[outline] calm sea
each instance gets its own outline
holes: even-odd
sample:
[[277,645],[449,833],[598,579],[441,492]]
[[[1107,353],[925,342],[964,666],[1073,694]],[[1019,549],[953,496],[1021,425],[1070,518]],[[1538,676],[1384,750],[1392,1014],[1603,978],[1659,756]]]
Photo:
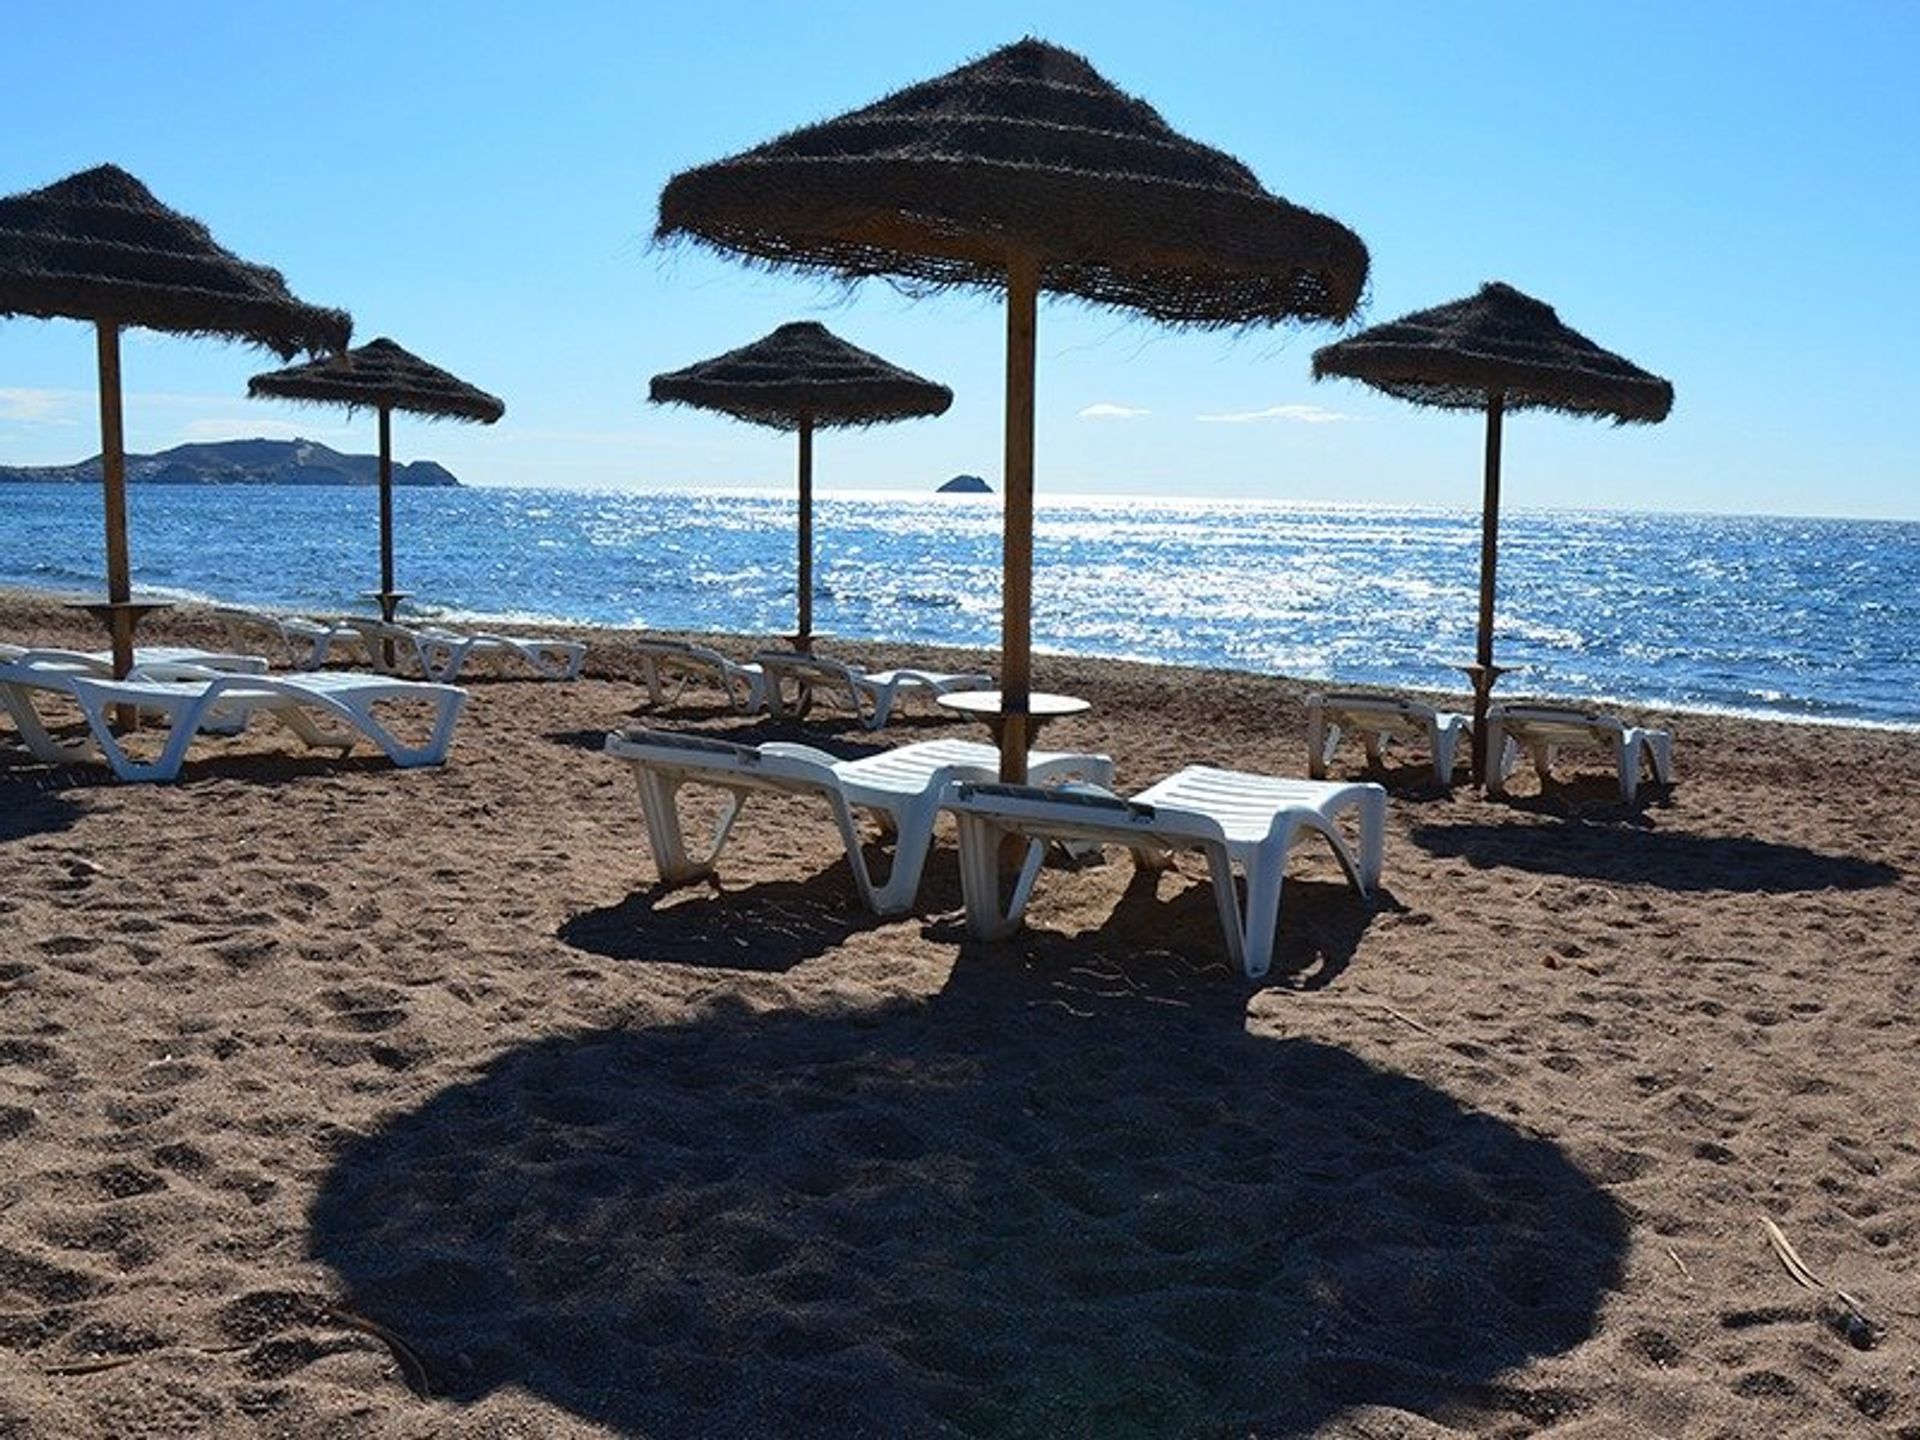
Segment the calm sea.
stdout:
[[[1520,512],[1503,518],[1496,658],[1513,669],[1501,690],[1796,718],[1920,726],[1920,523],[1703,516]],[[1456,665],[1471,657],[1476,609],[1478,513],[1271,503],[1041,497],[1036,525],[1034,646],[1043,651],[1272,672],[1318,680],[1461,691]],[[472,489],[397,492],[397,575],[424,612],[464,620],[556,621],[773,635],[792,628],[794,500],[770,493],[595,493]],[[136,591],[322,612],[364,607],[358,593],[377,584],[376,496],[366,489],[136,486],[129,498]],[[822,499],[816,506],[816,628],[841,637],[995,648],[998,642],[1000,511],[997,497],[864,495]],[[0,485],[0,583],[100,593],[104,566],[100,491],[91,486]]]

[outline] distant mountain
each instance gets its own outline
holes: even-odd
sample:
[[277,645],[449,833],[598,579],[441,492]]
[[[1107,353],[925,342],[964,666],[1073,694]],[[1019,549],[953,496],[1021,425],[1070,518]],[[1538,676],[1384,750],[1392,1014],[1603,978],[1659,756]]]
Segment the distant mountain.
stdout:
[[940,485],[936,493],[969,493],[978,494],[991,493],[991,486],[981,477],[969,474],[961,474]]
[[[151,455],[126,456],[127,482],[134,484],[378,485],[377,455],[345,455],[315,441],[252,439],[182,445]],[[60,483],[101,482],[101,458],[97,456],[70,466],[30,467],[0,466],[0,482]],[[442,466],[429,460],[393,465],[394,485],[416,487],[454,487],[461,483]]]

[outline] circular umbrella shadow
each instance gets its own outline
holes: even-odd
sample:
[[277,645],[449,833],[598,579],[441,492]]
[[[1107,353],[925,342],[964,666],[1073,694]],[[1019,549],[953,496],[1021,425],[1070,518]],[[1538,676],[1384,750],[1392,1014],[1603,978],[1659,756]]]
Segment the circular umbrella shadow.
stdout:
[[622,1432],[667,1435],[1304,1434],[1344,1407],[1371,1402],[1431,1413],[1464,1404],[1522,1413],[1579,1410],[1581,1396],[1491,1384],[1490,1376],[1582,1341],[1624,1258],[1622,1212],[1556,1148],[1332,1046],[1249,1036],[1233,996],[1143,997],[966,966],[942,997],[855,1012],[758,1014],[725,1008],[668,1027],[583,1034],[523,1047],[350,1147],[326,1178],[312,1215],[311,1252],[344,1280],[347,1304],[418,1350],[436,1394],[466,1401],[512,1386]]

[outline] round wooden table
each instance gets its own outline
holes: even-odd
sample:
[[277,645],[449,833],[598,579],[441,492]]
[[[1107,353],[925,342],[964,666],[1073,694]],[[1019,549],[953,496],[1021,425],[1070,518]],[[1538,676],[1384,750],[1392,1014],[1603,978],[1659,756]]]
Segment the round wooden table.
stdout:
[[[1001,741],[1007,716],[1003,703],[1002,691],[995,689],[957,691],[935,696],[935,702],[940,708],[986,723],[997,746]],[[1076,696],[1038,691],[1029,693],[1026,714],[1029,720],[1028,739],[1032,743],[1043,725],[1052,720],[1085,712],[1091,708],[1090,701]]]

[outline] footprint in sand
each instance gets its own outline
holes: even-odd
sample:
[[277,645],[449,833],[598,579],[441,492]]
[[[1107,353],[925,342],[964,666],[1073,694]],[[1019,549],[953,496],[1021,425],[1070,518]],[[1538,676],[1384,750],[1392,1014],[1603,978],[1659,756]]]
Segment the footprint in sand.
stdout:
[[404,995],[399,991],[379,985],[362,985],[326,990],[318,997],[322,1005],[332,1012],[334,1023],[341,1029],[360,1034],[380,1033],[401,1025],[408,1017]]
[[68,1079],[75,1075],[76,1067],[54,1047],[43,1041],[24,1037],[0,1038],[0,1067],[15,1066],[36,1071],[51,1079]]
[[105,1200],[119,1200],[152,1193],[167,1188],[167,1181],[160,1175],[128,1162],[115,1162],[92,1172],[86,1177],[97,1198]]
[[111,1283],[102,1278],[42,1260],[7,1246],[0,1245],[0,1312],[16,1311],[33,1307],[69,1305],[94,1297],[111,1288]]
[[38,947],[45,954],[55,957],[86,953],[98,948],[101,942],[97,936],[55,935],[39,942]]

